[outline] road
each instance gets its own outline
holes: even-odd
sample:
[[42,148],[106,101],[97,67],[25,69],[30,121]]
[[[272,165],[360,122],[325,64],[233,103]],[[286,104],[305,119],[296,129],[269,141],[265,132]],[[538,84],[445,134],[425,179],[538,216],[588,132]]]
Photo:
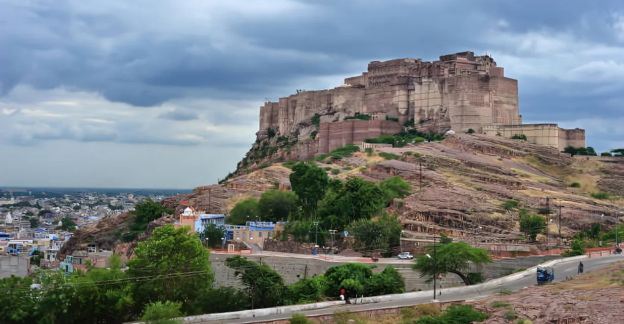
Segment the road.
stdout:
[[[536,276],[528,276],[499,286],[494,288],[486,289],[473,286],[467,286],[462,291],[447,295],[439,295],[437,299],[442,302],[446,301],[471,300],[495,294],[504,289],[516,291],[525,287],[536,285]],[[335,307],[299,312],[307,316],[325,315],[329,315],[338,310],[344,310],[357,311],[388,308],[412,305],[431,302],[434,296],[368,304],[349,304]],[[586,272],[603,267],[615,261],[624,261],[624,256],[608,256],[600,258],[583,259],[584,271]],[[250,323],[261,321],[288,319],[292,317],[292,313],[282,313],[273,315],[251,318],[236,319],[219,321],[219,323],[237,324]],[[558,264],[554,266],[556,282],[563,281],[569,275],[577,274],[578,261]],[[215,323],[213,322],[203,322],[202,324]]]

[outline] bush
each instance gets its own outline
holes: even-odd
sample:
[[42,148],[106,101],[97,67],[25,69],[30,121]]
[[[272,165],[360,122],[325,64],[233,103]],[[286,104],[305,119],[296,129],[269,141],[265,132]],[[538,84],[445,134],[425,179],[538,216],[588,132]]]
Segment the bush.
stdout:
[[499,292],[500,295],[509,295],[513,292],[511,290],[504,288],[506,289],[501,289]]
[[507,210],[512,210],[518,207],[519,201],[509,200],[504,203],[504,208]]
[[330,171],[333,169],[330,167],[324,167],[323,169],[326,171]]
[[469,134],[475,133],[475,131],[471,128],[469,129],[468,130],[466,133]]
[[599,155],[602,156],[610,156],[608,157],[614,156],[609,152],[603,152]]
[[442,315],[437,317],[427,316],[422,317],[418,320],[413,323],[415,324],[448,324],[446,323],[468,324],[474,322],[481,322],[488,318],[487,314],[476,311],[469,305],[463,305],[459,306],[452,306]]
[[527,139],[526,135],[522,134],[516,134],[511,137],[511,139],[516,139],[520,140],[527,141]]
[[509,321],[511,321],[515,319],[516,317],[516,312],[512,310],[510,310],[505,313],[505,319]]
[[391,153],[384,152],[380,152],[379,155],[380,156],[387,160],[395,160],[399,158],[399,156],[395,154]]
[[369,157],[372,156],[373,152],[373,149],[371,148],[366,148],[365,151],[368,157],[369,155]]
[[570,186],[573,188],[579,188],[581,187],[580,183],[576,182],[572,183]]
[[331,172],[332,174],[336,175],[340,173],[340,170],[338,169],[332,169]]
[[319,133],[317,131],[313,131],[310,136],[311,139],[315,139],[317,134]]
[[382,144],[392,144],[394,145],[396,140],[394,136],[392,135],[383,135],[375,138],[371,138],[365,139],[366,144],[367,143]]
[[344,121],[345,120],[370,120],[372,119],[370,115],[362,114],[358,114],[354,116],[345,117]]
[[415,126],[415,122],[414,118],[412,118],[410,119],[403,124],[404,127],[413,127]]
[[354,169],[352,167],[348,166],[346,167],[345,167],[342,169],[348,171]]
[[399,120],[398,118],[394,118],[390,117],[387,115],[386,116],[386,120],[389,121],[393,121],[398,122]]
[[292,318],[290,320],[289,318],[289,323],[292,324],[307,324],[311,323],[304,314],[293,314]]
[[604,193],[600,192],[601,193],[593,193],[592,192],[591,197],[598,199],[609,199],[610,195],[608,193]]
[[312,125],[316,126],[318,128],[320,124],[320,116],[318,114],[314,114],[314,115],[311,119],[311,121],[310,121]]
[[273,138],[276,134],[274,130],[270,128],[268,130],[268,134],[269,138]]
[[271,166],[271,164],[267,162],[261,164],[257,167],[260,169],[266,168],[270,166]]
[[165,303],[159,302],[153,303],[146,306],[141,320],[145,321],[148,324],[175,324],[182,323],[182,320],[175,319],[183,315],[180,311],[181,303],[166,301]]
[[334,160],[338,160],[343,158],[345,157],[349,157],[355,152],[359,151],[359,146],[351,144],[349,144],[345,146],[337,149],[329,153],[325,154],[323,154],[315,158],[316,161],[322,161],[330,157]]

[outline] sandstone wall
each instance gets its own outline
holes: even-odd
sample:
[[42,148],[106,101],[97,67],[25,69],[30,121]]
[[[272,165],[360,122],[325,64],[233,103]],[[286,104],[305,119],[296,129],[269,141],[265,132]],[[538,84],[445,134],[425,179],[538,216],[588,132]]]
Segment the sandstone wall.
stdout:
[[485,135],[496,136],[499,132],[502,137],[509,138],[515,135],[525,134],[528,143],[536,144],[559,148],[559,127],[555,124],[525,124],[523,125],[486,125],[482,128]]
[[586,146],[585,139],[585,130],[577,128],[575,129],[565,129],[559,128],[559,150],[562,151],[567,147],[570,146],[577,148]]
[[362,120],[348,120],[332,123],[321,123],[319,128],[318,139],[318,153],[322,154],[327,153],[344,146],[348,144],[361,144],[365,139],[369,138],[378,137],[385,134],[396,134],[401,132],[402,127],[398,122],[382,120],[372,120],[368,121]]

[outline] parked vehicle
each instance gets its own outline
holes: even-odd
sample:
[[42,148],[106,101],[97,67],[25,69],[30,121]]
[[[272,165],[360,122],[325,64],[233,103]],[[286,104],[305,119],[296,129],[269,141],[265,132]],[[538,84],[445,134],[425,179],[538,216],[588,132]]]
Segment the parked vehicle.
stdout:
[[538,284],[542,283],[551,282],[554,280],[554,269],[551,267],[538,267],[537,270],[537,280]]
[[399,260],[400,259],[412,259],[415,257],[408,252],[403,252],[398,255]]

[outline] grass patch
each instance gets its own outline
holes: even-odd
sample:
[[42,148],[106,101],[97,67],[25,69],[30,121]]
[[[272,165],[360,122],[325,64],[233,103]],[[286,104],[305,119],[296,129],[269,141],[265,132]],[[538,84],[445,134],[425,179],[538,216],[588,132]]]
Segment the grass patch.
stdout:
[[344,121],[345,120],[371,120],[371,116],[369,115],[364,114],[360,114],[358,115],[345,117]]
[[499,292],[500,295],[509,295],[513,292],[511,290],[507,289],[501,289]]
[[395,160],[399,158],[399,156],[395,154],[391,153],[384,152],[380,152],[379,155],[381,157],[387,160]]
[[323,154],[315,158],[314,160],[319,161],[323,161],[330,157],[331,157],[332,160],[338,160],[346,157],[350,157],[353,153],[358,151],[360,150],[359,146],[351,144],[349,144],[345,146],[337,149],[329,153]]
[[348,171],[354,169],[352,167],[348,166],[346,167],[345,167],[342,169]]
[[489,305],[492,307],[498,308],[509,307],[510,305],[510,304],[505,302],[499,301],[494,301]]
[[284,161],[286,162],[282,162],[282,166],[287,167],[285,168],[291,169],[299,162],[297,161]]
[[340,173],[340,170],[338,169],[332,169],[331,172],[332,174],[336,175]]
[[505,319],[509,321],[513,321],[516,317],[516,312],[512,310],[510,310],[505,313]]
[[610,197],[611,196],[607,193],[601,192],[597,193],[592,193],[591,196],[592,197],[596,199],[609,199]]

